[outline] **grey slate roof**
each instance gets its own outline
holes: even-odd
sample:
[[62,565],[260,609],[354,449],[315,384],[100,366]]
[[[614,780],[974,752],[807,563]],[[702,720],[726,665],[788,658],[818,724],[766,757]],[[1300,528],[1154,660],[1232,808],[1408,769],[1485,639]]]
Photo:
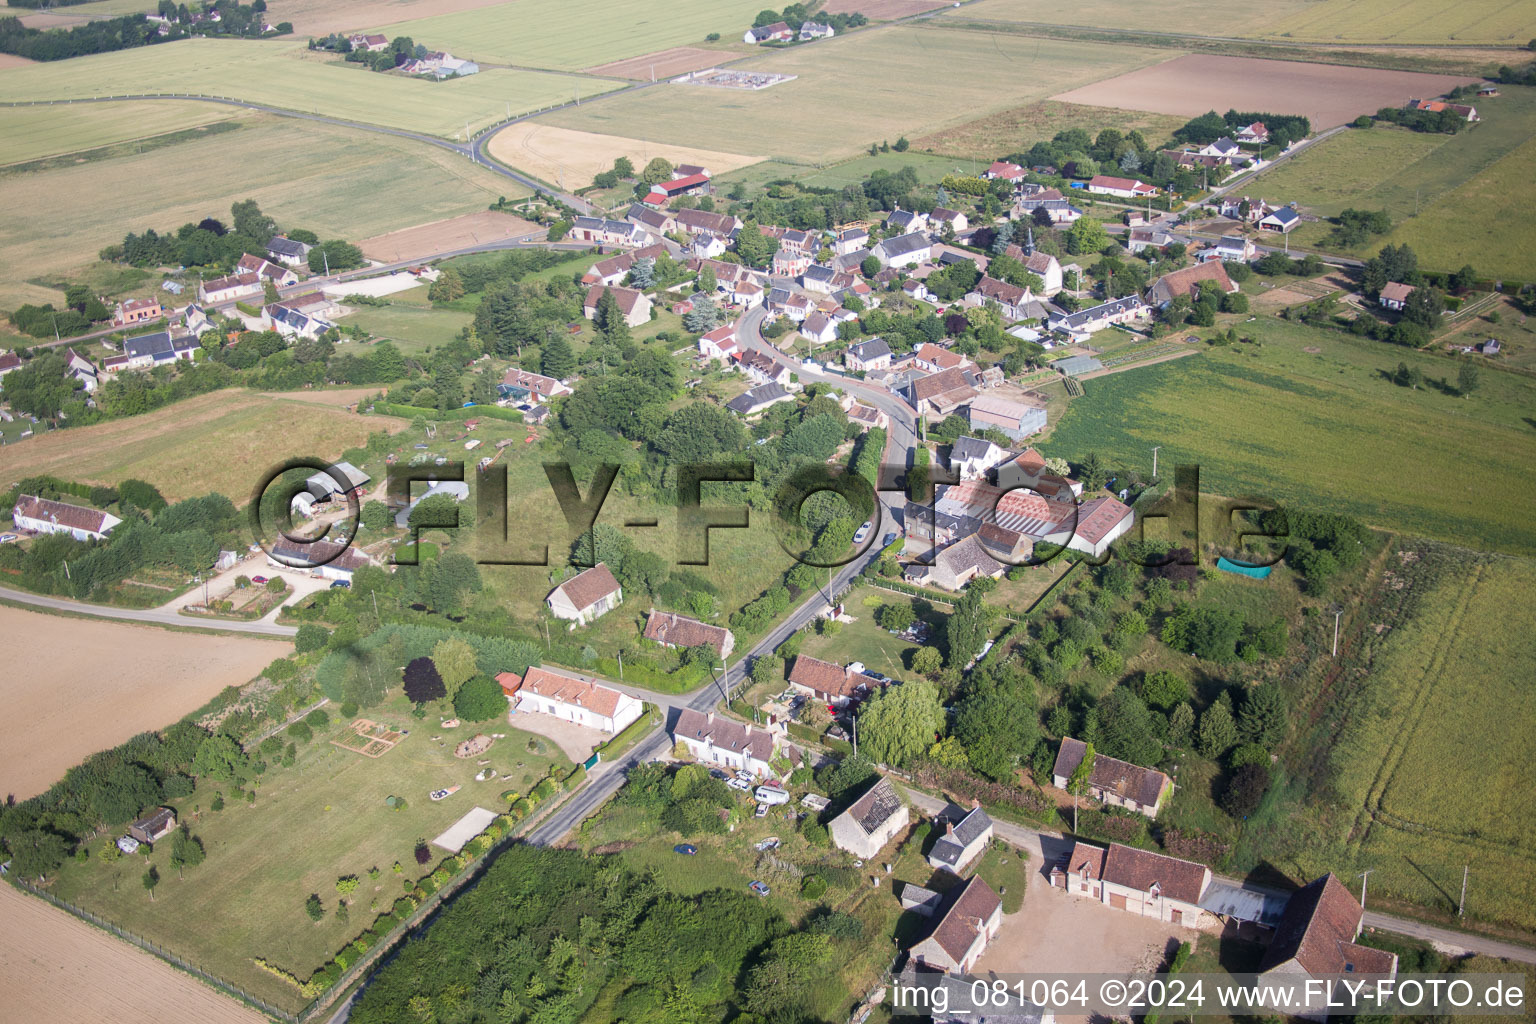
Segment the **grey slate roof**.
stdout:
[[895,237],[887,239],[879,243],[878,247],[885,255],[887,259],[912,253],[924,248],[929,248],[932,244],[927,235],[921,232],[912,232]]
[[269,240],[266,247],[268,252],[299,258],[304,257],[307,253],[309,247],[304,244],[282,236],[277,236]]
[[755,409],[767,404],[788,397],[792,397],[790,392],[777,383],[769,383],[750,390],[727,403],[727,408],[739,415],[748,415]]
[[992,821],[983,809],[976,807],[960,822],[955,825],[953,832],[940,837],[935,843],[930,854],[930,859],[938,861],[952,868],[957,867],[966,847],[987,831],[992,825]]
[[881,338],[876,338],[851,346],[849,351],[858,359],[865,362],[882,357],[891,355],[891,351],[887,343]]
[[972,459],[985,457],[993,443],[986,440],[968,436],[960,436],[951,447],[950,459],[951,463],[960,460]]

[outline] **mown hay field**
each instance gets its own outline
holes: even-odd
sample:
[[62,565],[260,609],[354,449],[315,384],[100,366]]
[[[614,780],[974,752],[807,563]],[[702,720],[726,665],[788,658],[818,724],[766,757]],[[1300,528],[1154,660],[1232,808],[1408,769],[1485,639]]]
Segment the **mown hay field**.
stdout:
[[1036,142],[1048,140],[1064,130],[1081,129],[1096,137],[1104,128],[1114,128],[1122,132],[1141,131],[1150,144],[1156,146],[1166,141],[1188,119],[1179,116],[1058,102],[1049,100],[1010,109],[913,140],[915,148],[991,162],[1000,155],[1026,150]]
[[145,101],[134,103],[79,104],[0,108],[0,136],[7,141],[3,160],[7,165],[131,141],[145,139],[232,118],[239,113],[234,109],[205,103]]
[[[758,91],[672,84],[548,114],[540,122],[587,131],[634,137],[637,125],[646,125],[646,137],[673,144],[772,155],[813,162],[852,155],[872,143],[917,137],[975,120],[978,116],[1046,98],[1049,94],[1169,58],[1171,51],[1005,35],[990,36],[918,23],[855,33],[762,56],[734,68],[794,75],[798,78]],[[987,75],[947,74],[945,70],[968,66],[985,59]],[[913,102],[913,80],[922,80],[921,102]]]
[[[1481,122],[1457,135],[1433,135],[1384,126],[1342,132],[1258,178],[1244,193],[1279,203],[1295,201],[1326,218],[1347,208],[1388,210],[1397,226],[1391,234],[1350,251],[1355,255],[1368,255],[1387,242],[1411,244],[1425,267],[1452,270],[1468,262],[1484,273],[1536,281],[1536,211],[1519,199],[1533,154],[1531,141],[1536,132],[1536,90],[1509,87],[1502,96],[1478,102]],[[1327,231],[1321,225],[1310,232],[1318,239]]]
[[474,131],[515,114],[611,90],[615,82],[495,67],[470,77],[436,82],[370,72],[357,65],[309,56],[303,44],[288,41],[194,39],[171,44],[169,48],[145,47],[17,68],[0,69],[0,100],[45,100],[153,93],[183,93],[224,97],[448,137],[462,137],[466,123]]
[[1341,782],[1348,805],[1362,807],[1352,846],[1362,867],[1376,868],[1371,890],[1445,910],[1455,910],[1464,864],[1471,864],[1467,910],[1470,915],[1536,929],[1536,826],[1524,796],[1536,750],[1536,695],[1529,683],[1536,674],[1536,617],[1527,598],[1536,586],[1536,561],[1498,557],[1454,570],[1421,599],[1421,609],[1388,640],[1372,671],[1383,684],[1374,715],[1349,733],[1357,747]]
[[609,0],[520,0],[510,3],[401,23],[391,28],[389,35],[407,35],[434,48],[449,50],[459,56],[503,65],[574,71],[686,44],[702,43],[709,33],[719,33],[725,40],[739,42],[761,6],[753,0],[671,0],[665,5],[615,4]]
[[1536,489],[1536,438],[1526,420],[1536,384],[1518,375],[1485,369],[1480,390],[1469,399],[1429,386],[1415,391],[1393,385],[1385,377],[1401,360],[1418,367],[1433,382],[1448,377],[1454,390],[1456,362],[1262,316],[1256,322],[1235,324],[1240,333],[1263,342],[1210,350],[1201,356],[1153,365],[1088,381],[1084,398],[1074,399],[1049,440],[1049,454],[1077,458],[1093,450],[1119,464],[1150,468],[1152,446],[1161,444],[1160,465],[1199,464],[1204,491],[1232,496],[1254,495],[1349,513],[1372,525],[1412,532],[1482,548],[1527,554],[1536,553],[1536,525],[1528,513],[1528,498]]
[[[251,197],[283,226],[311,228],[322,236],[356,240],[434,219],[483,210],[500,195],[526,195],[515,183],[437,147],[334,126],[271,115],[245,115],[239,129],[81,163],[54,160],[42,171],[0,171],[0,207],[11,210],[48,210],[47,217],[0,218],[0,309],[29,301],[61,301],[61,294],[42,295],[28,281],[76,275],[105,246],[121,242],[126,232],[167,231],[212,215],[228,223],[231,204]],[[252,159],[252,154],[282,154],[278,159]]]
[[232,388],[192,398],[141,416],[84,427],[55,431],[5,448],[8,480],[47,473],[82,482],[111,484],[132,477],[153,483],[172,501],[216,491],[243,506],[268,470],[291,457],[338,458],[344,449],[365,443],[370,431],[403,429],[405,421],[387,417],[362,417],[327,405],[269,397]]

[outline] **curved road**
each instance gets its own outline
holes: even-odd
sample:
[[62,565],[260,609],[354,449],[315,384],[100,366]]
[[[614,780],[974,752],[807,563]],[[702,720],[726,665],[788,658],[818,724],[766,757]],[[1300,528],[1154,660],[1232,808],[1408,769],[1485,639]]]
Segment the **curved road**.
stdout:
[[178,614],[175,610],[157,609],[130,609],[90,604],[0,587],[0,600],[48,611],[55,611],[128,622],[219,632],[229,632],[267,636],[288,639],[297,633],[297,627],[260,622],[210,622]]

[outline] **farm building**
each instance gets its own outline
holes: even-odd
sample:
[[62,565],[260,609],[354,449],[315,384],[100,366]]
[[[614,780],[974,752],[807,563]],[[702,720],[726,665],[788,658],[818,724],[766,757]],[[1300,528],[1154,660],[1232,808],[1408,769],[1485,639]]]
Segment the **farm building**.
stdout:
[[720,658],[728,657],[734,647],[734,637],[730,630],[671,613],[651,610],[643,634],[645,638],[667,647],[681,649],[707,645]]
[[1052,871],[1051,883],[1074,895],[1091,899],[1114,908],[1184,927],[1197,927],[1206,912],[1201,904],[1212,882],[1212,872],[1204,865],[1114,843],[1107,849],[1079,841],[1070,853],[1065,871],[1058,867]]
[[829,830],[834,845],[866,860],[874,857],[909,823],[910,813],[901,796],[888,778],[882,777],[831,823]]
[[555,587],[546,598],[546,603],[554,617],[584,626],[621,604],[623,599],[622,588],[605,563],[599,563]]
[[14,525],[21,530],[46,534],[66,533],[78,540],[104,540],[114,527],[123,522],[120,518],[99,510],[24,494],[19,495],[12,513]]
[[267,255],[274,261],[292,267],[307,267],[309,254],[313,246],[279,235],[269,240],[266,247]]
[[[1331,872],[1290,895],[1260,967],[1260,975],[1289,980],[1299,977],[1314,979],[1329,975],[1357,974],[1372,977],[1394,978],[1398,967],[1396,954],[1357,944],[1364,910],[1339,880]],[[1327,1007],[1318,1007],[1314,1012],[1294,1014],[1305,1019],[1322,1021],[1328,1018]]]
[[[1171,780],[1163,772],[1130,764],[1104,755],[1095,755],[1084,794],[1105,803],[1126,808],[1155,819],[1163,801],[1172,788]],[[1053,784],[1060,789],[1065,789],[1085,757],[1086,745],[1083,741],[1063,736],[1053,770]]]
[[319,541],[303,544],[283,540],[274,544],[268,553],[268,564],[276,568],[307,570],[314,576],[335,581],[350,582],[356,570],[372,564],[372,559],[359,549],[326,541]]
[[158,808],[155,812],[132,822],[128,827],[129,835],[140,843],[154,843],[173,832],[176,827],[176,815],[174,810],[169,808]]
[[842,706],[879,688],[879,681],[854,669],[801,654],[797,656],[787,679],[793,689],[817,701],[832,706]]
[[973,969],[990,942],[1000,930],[1002,915],[1001,899],[981,877],[974,877],[952,891],[955,895],[941,914],[929,936],[911,947],[908,954],[916,965],[946,972],[966,973]]

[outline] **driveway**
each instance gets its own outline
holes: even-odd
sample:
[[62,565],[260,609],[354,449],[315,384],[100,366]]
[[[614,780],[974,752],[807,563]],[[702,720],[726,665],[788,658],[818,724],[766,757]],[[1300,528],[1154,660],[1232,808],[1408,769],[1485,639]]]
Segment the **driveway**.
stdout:
[[554,716],[535,712],[516,711],[509,713],[508,722],[513,728],[541,736],[556,744],[571,761],[578,764],[586,760],[596,746],[609,738],[608,734],[597,729],[580,725]]

